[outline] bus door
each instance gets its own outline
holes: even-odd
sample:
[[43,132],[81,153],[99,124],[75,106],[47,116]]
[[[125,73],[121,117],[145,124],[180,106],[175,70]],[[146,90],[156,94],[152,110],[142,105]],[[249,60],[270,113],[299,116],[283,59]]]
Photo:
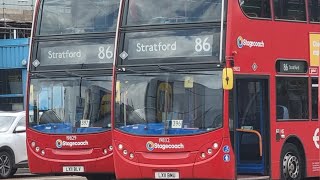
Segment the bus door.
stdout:
[[265,175],[267,171],[268,153],[267,146],[269,141],[267,135],[269,125],[269,109],[268,86],[268,79],[237,79],[234,97],[235,104],[234,111],[235,144],[237,163],[237,170],[238,174],[260,174]]

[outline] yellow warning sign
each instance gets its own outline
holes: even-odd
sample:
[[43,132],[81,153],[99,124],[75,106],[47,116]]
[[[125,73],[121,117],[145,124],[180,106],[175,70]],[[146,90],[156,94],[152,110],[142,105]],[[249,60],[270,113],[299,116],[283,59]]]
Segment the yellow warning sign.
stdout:
[[310,33],[309,39],[310,47],[310,66],[319,66],[320,54],[320,33]]

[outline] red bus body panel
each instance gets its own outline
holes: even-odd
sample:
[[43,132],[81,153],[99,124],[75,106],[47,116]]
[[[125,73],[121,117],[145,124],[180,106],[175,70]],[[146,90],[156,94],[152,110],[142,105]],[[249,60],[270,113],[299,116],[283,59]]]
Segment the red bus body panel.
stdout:
[[[79,173],[77,174],[98,173],[114,173],[113,160],[113,151],[109,150],[109,146],[111,145],[111,131],[95,134],[73,135],[52,135],[39,133],[29,129],[27,131],[28,135],[27,140],[27,147],[29,162],[29,168],[32,173],[41,174],[56,174],[63,173],[63,166],[84,166],[84,173]],[[71,142],[70,140],[66,140],[66,136],[75,136],[78,138],[74,141],[88,141],[88,145],[81,147],[69,146],[58,148],[56,144],[58,139],[59,140]],[[35,142],[36,146],[40,148],[40,152],[36,152],[35,147],[32,147],[31,142]],[[45,155],[41,155],[41,150],[45,150]],[[104,154],[104,149],[108,150],[107,154]]]
[[[294,22],[266,19],[251,19],[245,16],[239,6],[238,1],[229,1],[228,7],[226,51],[227,56],[232,56],[234,60],[234,67],[235,75],[246,75],[246,77],[251,77],[259,75],[265,75],[269,77],[270,113],[270,143],[271,145],[270,150],[271,156],[270,160],[271,164],[271,179],[280,179],[280,156],[282,147],[288,138],[295,137],[299,139],[304,149],[298,151],[304,151],[306,159],[306,176],[311,177],[320,176],[320,151],[316,147],[314,143],[313,138],[315,131],[319,126],[318,121],[307,120],[280,122],[276,120],[276,60],[281,59],[294,59],[305,60],[309,63],[310,56],[309,45],[309,32],[320,32],[320,24],[309,24],[306,22]],[[237,41],[239,37],[254,41],[264,41],[264,48],[250,47],[238,48]],[[276,141],[276,130],[282,131],[286,138]],[[311,75],[307,73],[299,77],[306,77]],[[257,69],[254,71],[253,64],[257,64]],[[311,118],[311,109],[309,112]],[[294,77],[300,76],[296,74]],[[308,87],[312,87],[310,83]],[[310,96],[309,103],[311,98]]]
[[[224,164],[228,166],[228,168],[221,166],[223,159],[222,147],[226,145],[232,147],[228,138],[223,138],[223,129],[221,129],[216,131],[204,134],[194,135],[188,137],[184,136],[176,137],[163,137],[166,138],[170,138],[170,144],[178,144],[182,143],[184,145],[184,149],[180,150],[164,149],[155,149],[151,151],[147,150],[146,144],[150,141],[155,143],[159,143],[159,137],[148,137],[129,135],[116,130],[113,132],[114,146],[114,151],[115,167],[117,178],[122,179],[151,179],[155,178],[155,172],[179,172],[181,179],[189,179],[193,178],[202,179],[212,179],[212,177],[219,179],[234,179],[234,165],[231,161]],[[117,148],[121,143],[129,153],[134,153],[134,159],[127,158],[128,155],[123,155],[123,152]],[[213,152],[212,156],[207,155],[207,149],[212,147],[214,143],[219,143],[219,148]],[[206,153],[207,158],[201,158],[200,156],[202,152]],[[231,159],[234,159],[231,152]]]

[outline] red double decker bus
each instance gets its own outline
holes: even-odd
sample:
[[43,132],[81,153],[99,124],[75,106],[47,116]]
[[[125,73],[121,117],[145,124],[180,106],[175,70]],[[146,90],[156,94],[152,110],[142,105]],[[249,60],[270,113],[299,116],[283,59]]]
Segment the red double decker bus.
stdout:
[[298,180],[307,177],[320,177],[318,102],[318,87],[319,35],[312,33],[320,30],[320,0],[234,0],[230,1],[220,0],[123,0],[120,7],[120,17],[117,42],[117,53],[115,57],[114,90],[113,142],[115,171],[118,179],[275,179]]
[[32,117],[27,120],[28,125],[27,132],[27,147],[30,171],[39,174],[67,174],[82,175],[90,179],[104,179],[113,178],[114,171],[113,160],[113,148],[111,138],[111,100],[113,59],[115,34],[119,7],[119,0],[38,0],[36,3],[28,73],[28,92],[27,113]]

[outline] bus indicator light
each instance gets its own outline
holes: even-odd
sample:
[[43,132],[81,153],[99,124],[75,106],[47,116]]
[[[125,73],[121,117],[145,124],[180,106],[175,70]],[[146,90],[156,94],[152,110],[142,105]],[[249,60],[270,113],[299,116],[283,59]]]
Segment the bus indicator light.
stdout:
[[103,155],[104,153],[106,155],[108,151],[106,150],[108,149],[104,149],[103,151]]

